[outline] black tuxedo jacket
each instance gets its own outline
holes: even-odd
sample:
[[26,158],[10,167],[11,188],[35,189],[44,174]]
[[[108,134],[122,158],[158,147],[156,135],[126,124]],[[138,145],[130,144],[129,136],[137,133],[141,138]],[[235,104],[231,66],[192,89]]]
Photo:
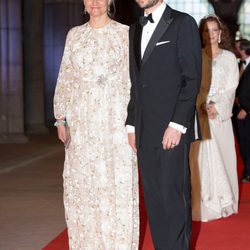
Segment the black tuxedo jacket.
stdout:
[[243,72],[243,73],[240,80],[239,85],[239,101],[241,108],[242,108],[248,112],[250,112],[250,63],[249,63]]
[[182,135],[181,143],[192,142],[195,138],[194,128],[195,116],[195,107],[196,97],[199,90],[201,78],[201,47],[198,29],[195,20],[187,14],[176,11],[167,6],[145,50],[143,58],[141,60],[141,40],[142,28],[139,22],[132,25],[129,32],[130,50],[130,75],[132,84],[131,91],[131,98],[128,107],[128,114],[126,124],[135,126],[136,140],[137,147],[139,147],[141,137],[153,146],[159,146],[161,145],[164,132],[170,121],[183,125],[187,128],[187,133]]

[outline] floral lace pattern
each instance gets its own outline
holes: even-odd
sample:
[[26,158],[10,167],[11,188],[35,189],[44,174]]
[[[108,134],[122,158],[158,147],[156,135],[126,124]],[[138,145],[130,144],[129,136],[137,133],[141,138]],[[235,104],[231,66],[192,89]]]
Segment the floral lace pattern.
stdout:
[[66,151],[63,177],[64,181],[64,200],[66,219],[68,229],[70,249],[81,250],[133,250],[138,249],[139,219],[138,212],[138,178],[136,158],[127,141],[127,133],[124,125],[127,113],[126,109],[129,99],[130,87],[128,59],[128,27],[111,20],[108,25],[98,29],[92,29],[88,23],[71,29],[68,34],[57,83],[54,100],[54,111],[56,119],[65,117],[70,128],[71,140],[70,144]]

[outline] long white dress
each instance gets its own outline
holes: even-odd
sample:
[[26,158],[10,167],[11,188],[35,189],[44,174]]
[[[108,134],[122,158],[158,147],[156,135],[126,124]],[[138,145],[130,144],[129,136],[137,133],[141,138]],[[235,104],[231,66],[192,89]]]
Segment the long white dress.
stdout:
[[[203,138],[201,142],[197,141],[191,145],[190,158],[192,185],[192,194],[193,220],[208,221],[228,216],[238,211],[238,182],[236,164],[236,156],[233,131],[231,119],[236,87],[238,86],[239,72],[236,59],[233,53],[223,50],[216,58],[212,59],[208,57],[203,49],[202,78],[202,82],[200,91],[197,100],[197,108],[200,120],[201,130]],[[213,101],[218,114],[216,119],[208,119],[207,115],[203,112],[202,105]]]
[[125,123],[127,112],[126,108],[129,100],[130,87],[128,57],[128,27],[112,20],[107,26],[97,29],[91,28],[88,23],[71,29],[68,34],[55,92],[54,101],[54,112],[56,118],[66,117],[67,122],[70,129],[71,141],[66,151],[63,176],[64,180],[64,202],[70,249],[81,250],[121,250],[138,249],[138,231],[139,227],[138,206],[138,178],[135,155],[128,144]]

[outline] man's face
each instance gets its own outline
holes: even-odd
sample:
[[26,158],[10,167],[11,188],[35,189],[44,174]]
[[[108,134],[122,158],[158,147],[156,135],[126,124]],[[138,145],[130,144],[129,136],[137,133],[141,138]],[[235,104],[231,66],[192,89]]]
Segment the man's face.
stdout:
[[161,2],[164,0],[136,0],[136,1],[140,8],[147,9],[148,9],[154,6],[159,2]]
[[241,41],[237,41],[235,44],[235,47],[238,55],[236,56],[242,59],[246,59],[244,58],[248,57],[245,50],[241,49],[240,42]]
[[240,45],[240,41],[237,41],[235,44],[236,54],[237,52],[237,57],[240,58],[242,57],[241,52]]

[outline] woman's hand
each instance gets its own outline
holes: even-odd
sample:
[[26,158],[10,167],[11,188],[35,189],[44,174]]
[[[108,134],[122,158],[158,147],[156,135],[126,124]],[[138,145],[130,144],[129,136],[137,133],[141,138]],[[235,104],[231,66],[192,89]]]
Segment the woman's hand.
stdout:
[[57,132],[59,140],[60,140],[64,143],[66,142],[68,138],[67,139],[67,134],[66,127],[62,124],[58,124],[57,127]]
[[206,111],[207,109],[207,114],[209,119],[216,119],[217,115],[218,115],[217,111],[215,107],[215,104],[213,103],[209,103],[208,105],[207,103]]

